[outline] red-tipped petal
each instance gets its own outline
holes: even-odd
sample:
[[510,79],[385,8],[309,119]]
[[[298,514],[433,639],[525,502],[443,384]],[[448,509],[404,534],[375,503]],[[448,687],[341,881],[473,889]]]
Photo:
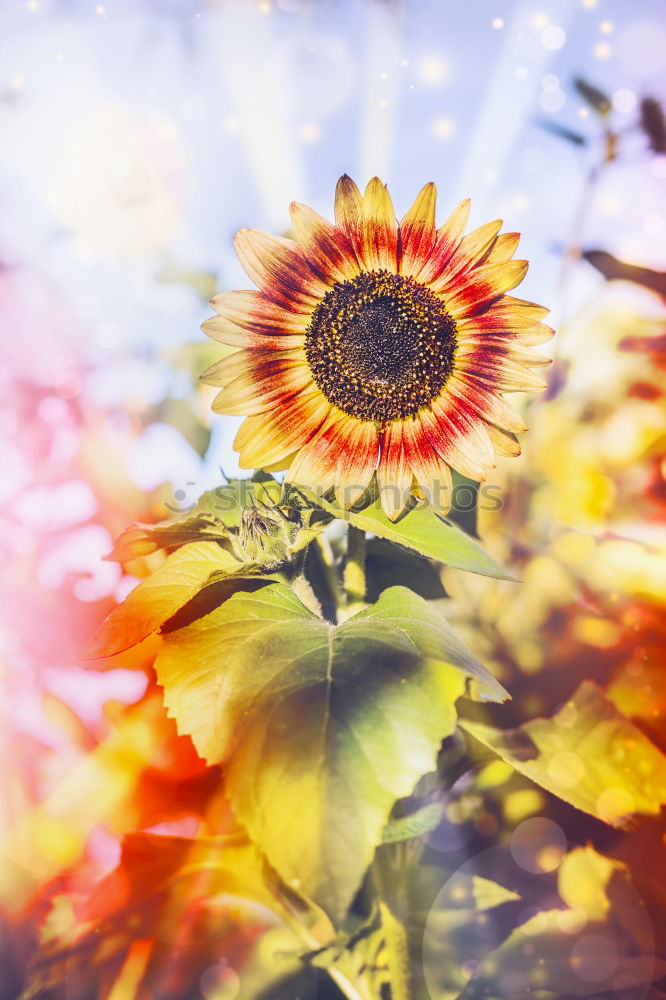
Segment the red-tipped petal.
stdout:
[[295,241],[269,235],[258,230],[244,229],[236,234],[235,245],[240,261],[245,271],[265,295],[278,304],[288,309],[308,313],[312,311],[330,288],[311,269],[303,252]]
[[349,416],[345,425],[346,445],[339,456],[337,464],[335,494],[338,505],[347,510],[359,501],[369,486],[377,464],[379,452],[379,437],[377,429],[373,422],[357,420]]
[[346,173],[339,178],[336,186],[334,215],[336,225],[347,234],[354,233],[361,216],[363,200],[360,190],[353,180]]
[[352,245],[344,232],[307,206],[293,202],[290,208],[292,222],[296,239],[303,251],[310,267],[323,282],[330,284],[347,280],[357,275],[360,270]]
[[465,199],[457,207],[446,222],[436,231],[434,244],[422,261],[420,269],[413,272],[413,276],[421,282],[427,284],[440,278],[460,244],[464,230],[468,220],[470,209],[470,199]]
[[283,404],[266,413],[248,417],[243,423],[236,436],[233,447],[240,452],[239,463],[242,468],[265,468],[281,462],[293,454],[315,435],[330,412],[332,406],[319,391],[315,389],[298,393]]
[[261,292],[253,291],[228,291],[215,296],[210,303],[217,314],[202,324],[202,330],[210,337],[230,346],[245,347],[260,347],[269,350],[294,349],[302,344],[309,317],[301,313],[296,313],[280,307]]
[[[238,367],[238,374],[221,391],[215,398],[212,405],[214,412],[230,415],[249,415],[264,412],[281,405],[294,394],[313,384],[310,369],[305,360],[299,361],[291,359],[283,360],[284,352],[268,360],[257,360],[252,363],[244,364],[244,359],[235,363]],[[256,354],[261,357],[262,352],[238,352],[244,354]]]
[[483,423],[469,410],[463,409],[447,398],[441,398],[433,402],[431,409],[420,415],[424,431],[432,446],[448,464],[472,480],[480,481],[484,480],[488,469],[493,467],[495,463],[493,450],[487,434],[483,428]]
[[392,273],[397,273],[398,226],[391,200],[387,187],[376,177],[369,182],[364,193],[361,216],[357,229],[357,251],[366,270],[386,270]]
[[421,270],[424,261],[433,251],[436,238],[435,221],[436,197],[436,187],[431,181],[422,188],[411,207],[400,222],[400,273],[406,276],[414,276]]
[[413,475],[406,458],[403,446],[403,421],[395,421],[387,425],[382,438],[380,458],[377,473],[377,478],[381,505],[388,518],[394,522],[402,514],[410,499]]
[[452,499],[452,478],[449,466],[433,448],[424,432],[418,413],[414,418],[406,420],[403,425],[403,447],[406,460],[412,471],[422,497],[438,512],[444,514],[449,511]]
[[455,371],[466,380],[481,388],[494,392],[541,391],[546,388],[546,383],[527,368],[505,356],[492,356],[482,350],[476,354],[457,356]]
[[349,480],[350,489],[348,494],[350,498],[359,490],[357,500],[369,483],[373,473],[377,450],[376,443],[377,434],[373,424],[359,421],[333,408],[325,422],[314,436],[303,446],[294,459],[288,471],[287,480],[292,484],[307,486],[320,496],[342,483],[341,476],[352,476],[355,481]]
[[447,392],[454,401],[459,400],[463,406],[471,410],[483,420],[515,433],[523,433],[528,427],[522,419],[509,405],[504,399],[492,392],[471,384],[462,377],[453,374],[446,385]]
[[460,242],[455,252],[438,278],[430,283],[432,290],[439,294],[445,295],[456,291],[463,280],[467,276],[483,263],[489,255],[495,244],[503,220],[495,220],[477,228],[465,236]]
[[472,310],[480,308],[518,285],[524,278],[528,265],[526,261],[509,261],[497,264],[488,264],[473,270],[466,275],[465,282],[461,287],[451,288],[443,295],[447,310],[452,316],[465,315]]

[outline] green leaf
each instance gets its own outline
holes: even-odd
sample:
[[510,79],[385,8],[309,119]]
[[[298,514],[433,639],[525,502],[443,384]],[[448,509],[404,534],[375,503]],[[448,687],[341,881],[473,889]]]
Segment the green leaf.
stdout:
[[279,503],[282,487],[271,477],[257,473],[252,479],[232,480],[202,495],[191,509],[182,515],[154,524],[136,523],[123,532],[107,559],[124,563],[150,554],[161,549],[175,549],[189,543],[204,541],[216,541],[240,560],[273,567],[285,561],[309,544],[323,529],[326,517],[318,508],[302,509]]
[[483,498],[480,483],[464,476],[456,470],[452,469],[452,484],[451,507],[446,519],[458,527],[467,534],[478,539],[478,521],[479,497]]
[[398,581],[428,601],[446,597],[439,574],[431,561],[419,555],[380,539],[375,538],[368,541],[365,564],[368,602],[377,600],[381,592]]
[[214,498],[214,507],[217,511],[219,516],[227,526],[240,526],[243,511],[255,502],[273,504],[277,504],[281,498],[282,486],[269,474],[260,471],[256,473],[249,479],[229,479],[226,483],[212,491]]
[[584,681],[567,704],[551,719],[535,719],[514,730],[503,731],[481,723],[460,719],[462,728],[525,776],[563,800],[613,826],[623,826],[635,814],[655,815],[666,802],[666,757],[638,728],[621,714],[610,700],[592,682]]
[[[420,908],[412,913],[412,925],[417,932],[424,980],[422,996],[440,1000],[457,1000],[468,995],[465,989],[467,981],[472,988],[478,980],[470,978],[469,964],[476,965],[496,942],[506,936],[519,913],[531,902],[510,888],[474,872],[470,861],[444,881],[441,867],[423,865],[419,874],[424,883],[434,887],[434,900],[424,893]],[[515,1000],[510,985],[507,990],[491,989],[476,996],[495,1000]],[[509,870],[496,861],[492,868],[506,880]],[[508,905],[507,910],[496,915],[491,911]],[[502,848],[496,847],[493,852],[499,852]]]
[[192,542],[211,541],[222,541],[229,538],[230,532],[221,522],[207,515],[197,515],[181,519],[154,524],[137,522],[125,530],[119,537],[112,550],[105,558],[110,561],[125,563],[163,549],[175,549]]
[[329,974],[342,988],[345,996],[344,983],[352,983],[356,992],[349,994],[364,999],[385,997],[387,989],[393,986],[386,948],[386,929],[379,912],[375,912],[369,920],[350,936],[345,935],[331,945],[303,956],[304,961],[316,968],[325,969]]
[[[512,576],[499,565],[479,544],[457,527],[449,523],[425,505],[417,505],[396,522],[390,521],[381,509],[380,501],[376,501],[362,510],[344,511],[333,503],[316,497],[313,502],[333,516],[387,541],[401,545],[429,558],[456,568],[504,580],[513,580]],[[314,496],[303,491],[307,497]]]
[[[631,999],[647,996],[650,983],[661,979],[666,972],[666,963],[659,956],[659,946],[655,948],[654,927],[643,900],[633,885],[628,871],[597,854],[590,848],[577,848],[563,859],[558,875],[558,892],[568,907],[536,912],[518,927],[497,947],[478,956],[480,960],[475,976],[460,998],[497,997],[497,983],[510,983],[511,1000],[532,1000],[539,988],[546,988],[554,998],[584,996],[624,996]],[[571,901],[563,890],[563,883],[569,881],[574,892]],[[563,876],[562,868],[573,869]],[[498,993],[508,997],[508,990]]]
[[[531,1000],[535,995],[553,998],[613,996],[613,974],[630,984],[635,992],[624,996],[642,997],[655,972],[654,954],[626,954],[631,943],[620,928],[603,923],[586,923],[582,929],[572,920],[573,931],[562,930],[568,915],[566,910],[554,909],[536,913],[513,931],[505,942],[482,957],[474,978],[459,996],[459,1000],[469,1000],[481,996],[496,1000]],[[510,992],[498,987],[498,981],[511,983]]]
[[409,815],[390,821],[384,828],[382,832],[382,843],[395,843],[421,836],[435,828],[439,823],[442,817],[442,807],[440,803],[429,803]]
[[444,910],[486,911],[505,904],[506,902],[517,901],[521,899],[520,894],[494,881],[476,874],[461,870],[452,875],[448,880],[439,895],[437,901],[437,908]]
[[588,141],[587,137],[575,131],[550,120],[538,118],[535,122],[540,128],[575,145],[582,146],[587,145]]
[[344,916],[379,843],[394,802],[410,793],[421,775],[435,768],[439,744],[456,726],[455,700],[467,690],[499,700],[506,696],[503,689],[448,628],[442,617],[420,598],[401,586],[385,591],[378,602],[336,627],[312,614],[285,585],[271,585],[256,594],[237,594],[205,618],[166,636],[155,665],[168,709],[182,732],[190,734],[199,753],[210,763],[224,763],[226,790],[238,818],[287,884],[301,891],[339,922]]
[[156,524],[135,523],[121,534],[112,551],[106,558],[113,561],[126,562],[165,548],[176,548],[188,543],[198,541],[231,539],[241,523],[243,511],[256,502],[276,503],[280,496],[281,486],[273,478],[264,474],[257,474],[250,479],[232,479],[212,490],[204,492],[188,510],[182,511],[165,504],[175,515]]
[[102,625],[83,656],[89,659],[110,657],[139,643],[156,631],[206,586],[224,579],[246,576],[250,569],[213,541],[190,543],[168,556],[165,561],[152,575],[141,582],[118,607],[114,609]]
[[384,935],[386,959],[392,1000],[411,1000],[412,994],[412,981],[409,942],[405,927],[385,902],[380,899],[379,908]]
[[574,79],[574,86],[582,98],[600,115],[604,117],[610,112],[612,105],[611,99],[607,94],[582,78],[578,77]]

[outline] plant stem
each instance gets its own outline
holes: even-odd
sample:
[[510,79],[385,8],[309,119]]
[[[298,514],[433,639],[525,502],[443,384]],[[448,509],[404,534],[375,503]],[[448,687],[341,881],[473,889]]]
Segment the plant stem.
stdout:
[[383,845],[377,850],[371,871],[384,937],[392,1000],[413,1000],[411,963],[409,942],[403,915],[408,912],[405,876],[414,846],[423,843],[423,838],[416,838],[412,841],[406,841],[390,845]]
[[340,591],[334,556],[328,541],[322,534],[316,538],[312,544],[316,547],[333,603],[334,602],[336,611],[340,603]]
[[321,606],[317,598],[311,585],[304,574],[300,574],[293,578],[291,583],[293,591],[304,605],[315,614],[321,617],[322,611]]
[[384,932],[391,987],[391,994],[394,1000],[412,1000],[409,946],[406,931],[402,923],[393,913],[385,902],[380,901],[379,905]]
[[[325,971],[348,1000],[377,1000],[366,991],[364,982],[356,983],[341,970],[330,966]],[[304,923],[294,912],[284,911],[281,915],[309,949],[318,949],[324,946],[325,942]],[[328,927],[329,934],[333,934],[333,927]]]
[[360,992],[352,981],[340,970],[333,968],[326,969],[326,971],[336,984],[342,993],[350,1000],[372,1000],[365,991]]
[[347,608],[358,606],[364,602],[366,593],[366,581],[365,566],[366,544],[365,532],[349,523],[347,535],[347,554],[343,576],[343,580],[346,597]]
[[305,562],[307,550],[305,548],[296,554],[293,564],[293,575],[291,581],[292,588],[302,603],[317,615],[321,616],[321,605],[312,587],[305,574]]

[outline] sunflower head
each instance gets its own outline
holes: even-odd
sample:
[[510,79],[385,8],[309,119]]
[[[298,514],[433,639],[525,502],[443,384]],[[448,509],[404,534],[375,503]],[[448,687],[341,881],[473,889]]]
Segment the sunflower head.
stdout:
[[246,416],[235,440],[242,468],[288,469],[287,480],[324,494],[332,489],[343,508],[357,504],[375,475],[384,511],[395,520],[416,492],[445,513],[451,502],[451,467],[479,482],[495,464],[495,455],[517,455],[520,449],[515,435],[526,427],[501,396],[505,392],[542,389],[545,384],[530,371],[548,360],[525,349],[548,339],[553,332],[541,322],[548,310],[507,294],[523,279],[528,263],[512,259],[520,239],[516,233],[500,234],[501,221],[490,222],[464,236],[470,204],[464,200],[441,227],[435,227],[435,185],[427,184],[399,223],[386,187],[375,177],[362,194],[346,174],[337,184],[334,224],[300,203],[290,206],[295,240],[274,237],[257,230],[240,230],[235,241],[241,264],[260,290],[223,292],[210,302],[217,315],[203,324],[204,333],[239,350],[206,371],[202,380],[221,388],[212,406],[215,412]]

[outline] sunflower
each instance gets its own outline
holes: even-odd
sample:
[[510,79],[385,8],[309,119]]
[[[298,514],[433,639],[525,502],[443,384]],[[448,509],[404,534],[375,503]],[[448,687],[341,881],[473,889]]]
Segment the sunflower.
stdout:
[[209,368],[201,379],[221,389],[213,403],[214,412],[247,416],[234,442],[243,468],[288,469],[287,482],[311,487],[321,494],[332,489],[344,509],[357,504],[375,475],[384,511],[393,520],[403,512],[411,494],[427,498],[441,513],[449,509],[452,467],[476,482],[483,480],[498,455],[520,454],[516,434],[527,428],[500,393],[545,388],[529,369],[548,361],[524,348],[546,341],[553,332],[540,321],[548,310],[506,294],[520,283],[529,265],[513,259],[520,234],[499,234],[502,221],[493,221],[463,236],[469,213],[469,199],[462,202],[440,229],[435,226],[436,186],[427,183],[399,224],[386,186],[374,177],[363,194],[346,174],[337,182],[334,225],[303,204],[291,203],[294,241],[251,229],[240,230],[235,241],[241,264],[260,291],[232,291],[219,294],[210,302],[217,314],[203,324],[204,333],[239,350]]

